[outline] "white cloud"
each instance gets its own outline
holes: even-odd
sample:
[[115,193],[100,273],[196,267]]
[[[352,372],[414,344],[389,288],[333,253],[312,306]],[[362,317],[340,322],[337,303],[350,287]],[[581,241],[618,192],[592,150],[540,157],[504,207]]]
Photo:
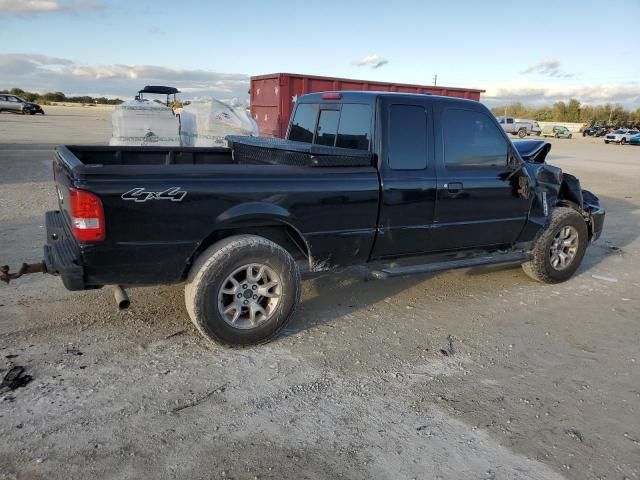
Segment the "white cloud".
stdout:
[[547,76],[557,78],[569,78],[574,76],[573,74],[562,71],[560,67],[560,61],[553,59],[544,59],[531,66],[520,72],[520,73],[524,75],[535,74]]
[[123,98],[131,98],[140,89],[146,85],[166,85],[175,86],[186,94],[183,98],[195,96],[213,96],[217,98],[236,98],[244,99],[248,98],[249,80],[248,75],[221,73],[197,69],[180,69],[149,65],[81,65],[67,59],[31,54],[0,54],[0,70],[2,74],[0,88],[10,88],[15,87],[43,93],[47,91],[62,91],[68,95],[97,95],[119,96]]
[[5,15],[33,15],[68,12],[77,12],[102,8],[102,3],[97,0],[0,0],[0,16]]
[[355,61],[352,63],[356,66],[365,67],[370,67],[376,69],[385,65],[389,63],[387,59],[382,57],[378,55],[370,55]]
[[579,84],[565,85],[543,85],[531,82],[512,82],[504,84],[497,84],[486,87],[486,93],[482,95],[483,102],[491,105],[502,104],[516,101],[529,105],[548,105],[558,101],[566,101],[574,97],[584,104],[619,103],[628,108],[637,109],[640,105],[640,83],[584,85]]

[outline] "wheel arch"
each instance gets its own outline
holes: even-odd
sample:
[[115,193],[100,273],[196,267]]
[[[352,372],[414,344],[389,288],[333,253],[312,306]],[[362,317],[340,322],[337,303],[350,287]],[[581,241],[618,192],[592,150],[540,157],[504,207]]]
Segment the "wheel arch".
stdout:
[[303,259],[309,263],[310,269],[313,263],[310,245],[302,232],[295,225],[291,214],[284,208],[276,205],[259,202],[251,202],[234,206],[218,215],[213,223],[211,231],[200,243],[189,259],[182,278],[185,278],[196,258],[211,245],[225,238],[236,235],[249,234],[266,238],[279,245],[291,254],[293,258],[298,260]]

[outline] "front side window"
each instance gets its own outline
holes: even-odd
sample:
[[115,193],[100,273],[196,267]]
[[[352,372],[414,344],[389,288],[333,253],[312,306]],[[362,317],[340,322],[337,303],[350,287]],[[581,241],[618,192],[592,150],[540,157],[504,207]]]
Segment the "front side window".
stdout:
[[445,166],[449,169],[472,167],[499,167],[506,166],[508,146],[500,130],[491,120],[488,116],[481,112],[459,109],[446,109],[443,114],[442,120]]
[[309,143],[313,142],[314,133],[316,126],[316,121],[319,108],[318,104],[299,104],[296,109],[290,130],[289,139],[291,140]]
[[427,115],[424,107],[411,105],[391,105],[389,109],[388,150],[388,160],[390,168],[396,170],[423,170],[427,164]]

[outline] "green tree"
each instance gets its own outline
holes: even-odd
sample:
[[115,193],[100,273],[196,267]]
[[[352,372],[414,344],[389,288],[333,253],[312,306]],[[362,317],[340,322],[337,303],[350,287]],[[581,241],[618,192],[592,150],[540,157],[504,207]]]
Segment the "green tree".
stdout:
[[566,121],[571,122],[580,122],[580,117],[581,107],[580,102],[576,99],[573,98],[569,100],[566,109]]
[[67,99],[66,98],[65,94],[61,92],[49,92],[44,94],[42,98],[47,101],[50,102],[63,102]]
[[553,120],[562,122],[567,121],[567,105],[562,101],[554,103],[552,108],[553,114]]
[[552,121],[554,120],[553,111],[551,108],[547,107],[537,108],[533,113],[533,119],[537,120],[538,121]]

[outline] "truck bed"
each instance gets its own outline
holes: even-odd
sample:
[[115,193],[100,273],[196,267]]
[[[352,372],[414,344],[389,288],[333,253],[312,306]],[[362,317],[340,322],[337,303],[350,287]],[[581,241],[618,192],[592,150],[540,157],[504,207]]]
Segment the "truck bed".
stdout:
[[[58,146],[53,167],[59,196],[59,213],[70,225],[69,188],[82,189],[97,195],[102,203],[106,228],[105,240],[97,243],[78,243],[72,238],[81,265],[84,288],[112,284],[150,284],[178,282],[184,279],[192,258],[225,231],[239,231],[245,227],[271,229],[278,226],[297,237],[297,243],[307,250],[311,261],[345,264],[366,262],[373,248],[379,204],[379,178],[375,166],[343,167],[328,166],[320,168],[264,162],[242,164],[229,148]],[[71,236],[67,230],[58,234],[59,242]]]
[[263,164],[314,167],[348,167],[371,166],[374,158],[372,153],[365,151],[315,145],[287,140],[257,137],[228,136],[230,148],[220,147],[203,148],[196,147],[84,146],[59,146],[56,152],[71,169],[83,166],[124,166],[196,165]]

